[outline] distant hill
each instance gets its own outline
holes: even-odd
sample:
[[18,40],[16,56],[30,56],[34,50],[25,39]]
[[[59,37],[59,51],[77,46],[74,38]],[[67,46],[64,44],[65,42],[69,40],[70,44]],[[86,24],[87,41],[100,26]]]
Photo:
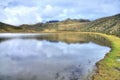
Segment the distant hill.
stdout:
[[45,23],[39,23],[31,25],[27,24],[21,25],[17,27],[18,26],[14,26],[6,24],[0,22],[0,32],[49,32],[64,31],[75,31],[90,32],[99,32],[108,34],[112,34],[118,36],[120,36],[120,14],[116,14],[118,15],[115,15],[107,17],[102,18],[92,21],[85,19],[69,19],[69,18],[63,21],[53,20],[49,21]]
[[57,20],[51,20],[49,21],[45,22],[47,23],[55,23],[60,21]]
[[67,19],[63,21],[59,21],[55,20],[57,21],[52,20],[54,21],[49,21],[45,23],[39,23],[31,25],[26,24],[19,26],[21,27],[27,32],[40,32],[41,31],[46,32],[61,31],[75,31],[79,29],[81,29],[79,28],[89,22],[91,21],[84,19]]

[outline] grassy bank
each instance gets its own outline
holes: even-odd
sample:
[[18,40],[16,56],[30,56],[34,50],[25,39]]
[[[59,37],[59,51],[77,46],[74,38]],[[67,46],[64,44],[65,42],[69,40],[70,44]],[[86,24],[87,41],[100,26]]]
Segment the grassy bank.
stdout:
[[120,80],[120,62],[116,60],[119,58],[120,60],[120,38],[110,35],[103,34],[99,33],[94,33],[102,36],[103,36],[109,39],[111,43],[111,47],[112,49],[110,53],[106,55],[104,59],[97,63],[97,69],[98,67],[97,72],[93,77],[93,80]]

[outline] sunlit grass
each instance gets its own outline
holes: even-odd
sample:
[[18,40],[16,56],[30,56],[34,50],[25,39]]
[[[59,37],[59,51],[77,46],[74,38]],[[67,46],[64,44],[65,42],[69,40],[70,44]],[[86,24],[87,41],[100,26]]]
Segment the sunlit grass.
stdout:
[[106,55],[104,59],[97,63],[98,70],[97,68],[97,73],[94,75],[93,80],[120,80],[120,69],[119,71],[120,67],[120,62],[118,61],[117,60],[118,57],[120,57],[120,38],[116,37],[117,36],[103,34],[99,33],[91,33],[93,34],[97,34],[105,37],[108,38],[108,39],[111,43],[111,47],[112,49],[110,53]]

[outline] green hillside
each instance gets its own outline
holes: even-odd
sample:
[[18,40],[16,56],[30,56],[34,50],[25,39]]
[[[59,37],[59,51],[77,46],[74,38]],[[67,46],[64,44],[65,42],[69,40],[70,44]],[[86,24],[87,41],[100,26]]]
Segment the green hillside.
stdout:
[[99,32],[104,33],[111,34],[115,35],[120,36],[120,14],[118,14],[113,16],[101,18],[91,22],[86,26],[80,30],[83,31],[89,31],[92,32],[90,31],[95,32]]
[[120,14],[118,14],[116,15],[102,18],[92,21],[91,21],[84,19],[67,19],[63,21],[49,21],[45,23],[39,23],[31,25],[27,24],[22,25],[15,27],[17,26],[14,26],[6,24],[0,22],[0,32],[49,32],[64,31],[70,31],[85,32],[98,32],[102,33],[111,34],[118,36],[120,36]]
[[22,31],[22,27],[19,27],[7,24],[0,22],[0,32],[17,32]]
[[64,31],[76,31],[81,28],[81,27],[86,25],[86,24],[90,22],[89,20],[83,19],[67,19],[63,21],[53,22],[55,21],[49,21],[46,23],[39,23],[31,25],[27,24],[22,25],[20,26],[23,30],[23,32],[49,32]]

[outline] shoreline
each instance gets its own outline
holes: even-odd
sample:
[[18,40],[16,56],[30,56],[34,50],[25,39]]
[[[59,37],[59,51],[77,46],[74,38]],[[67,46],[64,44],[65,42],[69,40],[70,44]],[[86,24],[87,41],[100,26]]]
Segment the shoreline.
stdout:
[[120,38],[117,37],[112,35],[108,35],[100,33],[94,33],[92,34],[97,34],[102,36],[108,39],[111,43],[110,49],[111,48],[110,52],[106,54],[104,58],[98,62],[96,64],[97,69],[95,74],[93,75],[92,80],[119,80],[120,78],[120,71],[116,70],[115,67],[120,68],[120,63],[118,62],[116,57],[119,56],[120,56],[120,46],[117,45],[120,45]]

